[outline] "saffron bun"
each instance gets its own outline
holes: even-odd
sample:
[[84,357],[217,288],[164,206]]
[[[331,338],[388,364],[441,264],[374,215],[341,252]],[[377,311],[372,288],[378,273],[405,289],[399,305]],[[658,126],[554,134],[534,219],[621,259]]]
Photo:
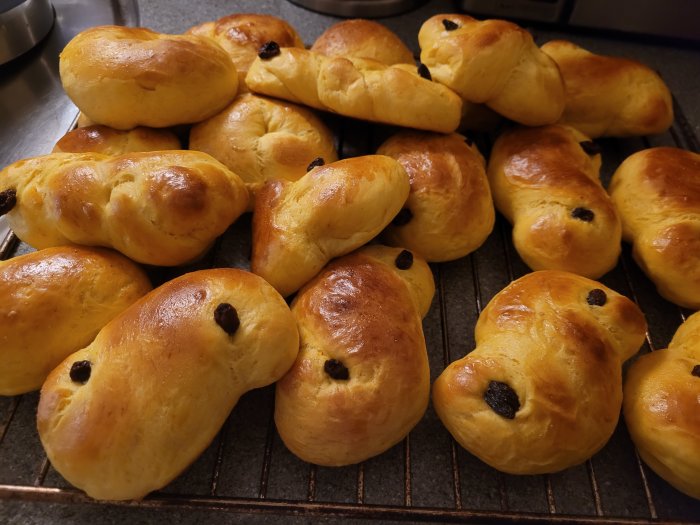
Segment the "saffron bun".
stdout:
[[568,41],[554,40],[543,45],[540,49],[557,63],[565,84],[566,102],[564,112],[559,122],[573,127],[592,138],[604,136],[620,137],[645,135],[662,133],[670,128],[674,118],[672,97],[670,91],[662,79],[654,70],[639,62],[625,58],[594,54]]
[[130,260],[116,252],[104,249],[73,246],[62,246],[28,253],[0,262],[0,301],[8,307],[0,319],[0,395],[17,395],[39,389],[50,372],[67,356],[89,344],[100,329],[119,313],[151,290],[151,285],[144,271]]
[[438,14],[422,23],[418,36],[421,51],[420,60],[429,70],[433,79],[451,88],[468,102],[485,104],[498,113],[523,125],[536,126],[556,123],[560,118],[565,106],[564,84],[555,61],[539,49],[528,32],[513,23],[501,20],[491,20],[479,21],[467,15],[451,14]]
[[446,368],[434,383],[432,395],[433,405],[442,422],[460,445],[494,468],[512,474],[530,474],[553,473],[584,462],[604,446],[616,428],[622,404],[622,363],[638,351],[644,340],[646,324],[642,311],[632,301],[597,282],[568,272],[552,271],[536,271],[518,279],[494,296],[480,315],[475,328],[475,349]]
[[122,312],[102,329],[91,344],[66,358],[49,376],[42,388],[37,413],[37,426],[42,444],[53,467],[68,481],[96,500],[137,500],[167,484],[195,460],[212,441],[242,394],[251,389],[269,385],[281,377],[293,363],[299,348],[297,326],[287,304],[263,279],[242,270],[226,268],[192,272],[165,283]]
[[341,466],[357,463],[381,453],[402,440],[423,416],[429,402],[430,380],[427,354],[421,319],[428,311],[435,288],[431,272],[425,261],[400,248],[372,245],[335,260],[299,292],[291,307],[300,332],[300,352],[289,372],[277,383],[274,418],[280,436],[288,449],[305,461],[324,466]]
[[161,128],[201,121],[219,112],[235,97],[238,87],[238,73],[228,54],[213,39],[191,35],[173,35],[157,33],[148,29],[117,26],[97,26],[81,32],[68,43],[60,54],[59,69],[62,84],[67,94],[79,109],[94,123],[125,130],[140,126]]
[[624,160],[613,175],[609,188],[611,197],[622,219],[623,238],[633,245],[632,255],[638,264],[655,285],[660,295],[672,302],[694,310],[700,308],[700,154],[672,147],[659,147],[639,151]]
[[174,150],[167,151],[132,153],[114,157],[95,153],[56,153],[15,162],[0,172],[0,200],[4,201],[2,212],[7,214],[9,225],[21,240],[38,249],[68,244],[112,247],[137,262],[154,265],[173,266],[190,262],[202,256],[211,245],[247,208],[248,193],[241,178],[204,152]]

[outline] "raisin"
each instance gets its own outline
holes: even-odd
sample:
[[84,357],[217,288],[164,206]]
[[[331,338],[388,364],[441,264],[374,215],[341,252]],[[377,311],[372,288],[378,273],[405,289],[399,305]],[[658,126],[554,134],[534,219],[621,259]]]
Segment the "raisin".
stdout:
[[16,189],[7,189],[7,190],[0,192],[0,216],[4,215],[13,209],[16,204]]
[[443,25],[445,29],[445,30],[450,31],[456,30],[460,26],[454,22],[450,20],[446,19],[441,20]]
[[403,250],[398,255],[395,260],[395,264],[397,268],[402,270],[406,270],[411,268],[413,264],[413,254],[407,250]]
[[421,63],[420,63],[417,69],[418,74],[423,78],[428,80],[432,80],[432,77],[428,67]]
[[91,375],[91,362],[87,360],[83,360],[81,361],[77,361],[72,364],[69,374],[70,378],[73,382],[85,384],[88,381]]
[[692,370],[691,374],[696,377],[700,377],[700,363],[699,365],[695,365]]
[[580,147],[584,150],[584,152],[591,156],[598,154],[602,151],[599,145],[593,141],[583,141],[579,143]]
[[327,359],[324,364],[324,371],[332,378],[338,380],[349,380],[349,371],[347,367],[341,362],[335,359]]
[[316,158],[312,160],[310,164],[308,165],[306,170],[307,172],[312,170],[312,169],[316,167],[322,166],[326,163],[322,157],[316,157]]
[[509,419],[514,419],[516,413],[520,407],[520,403],[517,394],[508,384],[497,381],[490,381],[487,389],[484,394],[484,400],[494,412],[503,417]]
[[214,317],[216,322],[224,331],[230,335],[232,335],[236,332],[240,325],[240,321],[236,310],[230,303],[220,303],[215,310]]
[[412,212],[407,208],[402,208],[392,221],[392,224],[396,226],[402,226],[408,224],[412,220],[413,216]]
[[605,292],[601,289],[594,289],[589,292],[586,300],[589,305],[596,306],[604,306],[607,301],[607,296]]
[[593,211],[589,209],[581,207],[577,207],[572,210],[571,215],[574,218],[586,222],[593,222],[595,215]]
[[276,42],[272,41],[268,41],[261,46],[259,50],[258,56],[262,59],[269,59],[279,55],[280,53],[280,47]]

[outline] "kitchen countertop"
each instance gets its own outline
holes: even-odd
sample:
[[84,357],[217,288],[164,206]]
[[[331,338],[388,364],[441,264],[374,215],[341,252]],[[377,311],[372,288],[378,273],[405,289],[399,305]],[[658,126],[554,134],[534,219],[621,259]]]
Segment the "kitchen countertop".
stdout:
[[[302,515],[288,516],[224,513],[215,509],[145,508],[133,506],[46,503],[0,500],[0,523],[14,524],[83,523],[148,523],[155,524],[178,523],[302,523],[367,523],[361,520],[322,519]],[[554,38],[567,38],[594,52],[629,57],[645,63],[659,71],[673,92],[696,137],[700,134],[700,50],[688,44],[614,34],[593,33],[582,30],[562,31],[545,26],[532,24],[526,26],[533,30],[539,45]],[[161,32],[180,33],[195,24],[236,12],[253,12],[273,14],[287,20],[298,30],[308,46],[330,24],[339,19],[306,10],[285,0],[200,0],[194,3],[189,0],[139,0],[141,25]],[[445,0],[432,0],[411,12],[378,20],[396,32],[410,48],[417,52],[417,34],[422,21],[435,14],[455,11],[453,2]]]

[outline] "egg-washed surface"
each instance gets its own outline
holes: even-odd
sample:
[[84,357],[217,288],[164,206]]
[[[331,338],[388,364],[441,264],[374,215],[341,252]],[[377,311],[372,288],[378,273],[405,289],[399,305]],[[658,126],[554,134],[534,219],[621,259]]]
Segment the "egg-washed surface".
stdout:
[[[361,466],[342,469],[313,468],[295,459],[282,445],[270,424],[273,390],[269,388],[244,396],[221,435],[189,471],[150,499],[151,510],[134,505],[130,511],[157,516],[173,516],[164,506],[166,501],[179,512],[188,513],[183,495],[200,504],[209,500],[214,480],[219,509],[208,514],[222,519],[233,510],[266,509],[295,521],[290,512],[304,508],[317,517],[334,511],[348,517],[364,516],[381,520],[407,516],[416,520],[427,519],[424,507],[436,508],[436,514],[475,519],[475,512],[512,517],[541,512],[544,520],[556,521],[561,514],[573,515],[573,520],[648,520],[652,515],[638,464],[623,425],[619,426],[611,441],[592,462],[557,476],[515,477],[496,473],[457,448],[453,464],[451,443],[431,408],[407,441]],[[510,244],[510,229],[500,216],[494,231],[482,247],[466,259],[434,266],[438,292],[424,324],[433,380],[447,362],[463,356],[473,345],[470,335],[480,307],[509,282],[527,272]],[[62,489],[53,497],[63,501],[77,497],[51,468],[34,489],[35,475],[41,472],[43,456],[32,426],[37,399],[30,395],[19,398],[0,399],[0,427],[5,432],[0,444],[0,483],[9,485],[12,499],[22,486],[37,491],[45,487]],[[637,269],[625,245],[620,263],[602,279],[604,284],[630,297],[633,291],[650,322],[650,340],[653,348],[664,348],[682,319],[678,308],[660,299],[652,286]],[[603,140],[603,179],[607,180],[616,166],[629,154],[650,145],[677,145],[692,149],[694,144],[682,128],[683,116],[677,116],[672,132],[652,139]],[[700,513],[697,501],[681,496],[644,467],[655,515],[661,520],[696,520]],[[341,157],[370,153],[389,135],[383,128],[333,117],[329,120],[340,141]],[[197,268],[213,265],[248,266],[248,218],[244,216],[241,223],[225,233]],[[288,6],[287,2],[261,1],[254,8],[282,15],[301,31],[308,45],[327,25],[324,17]],[[144,22],[159,20],[160,30],[186,30],[185,9],[171,8],[172,13],[153,12],[157,2],[142,2]],[[393,29],[416,35],[419,24],[432,13],[429,5],[426,10],[391,19]],[[124,507],[78,505],[66,507],[82,515],[90,509],[105,516],[124,515]],[[177,270],[169,270],[158,276],[161,280],[172,277]],[[199,13],[200,20],[211,20],[226,13],[207,16]],[[15,502],[3,502],[2,507],[16,511]],[[13,247],[12,254],[28,250],[25,246]],[[217,9],[212,4],[204,3],[202,11]],[[258,519],[280,520],[278,514]],[[4,497],[9,491],[4,484],[0,491]],[[238,6],[251,4],[231,3],[231,10]],[[620,44],[627,51],[635,46]],[[606,51],[602,42],[596,51]],[[412,506],[405,506],[407,494]],[[462,505],[458,510],[455,493]],[[406,462],[411,466],[406,478]]]

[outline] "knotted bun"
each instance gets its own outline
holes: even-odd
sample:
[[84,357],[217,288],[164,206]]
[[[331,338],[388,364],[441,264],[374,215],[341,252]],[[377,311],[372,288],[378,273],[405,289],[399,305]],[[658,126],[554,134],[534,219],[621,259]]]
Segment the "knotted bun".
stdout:
[[307,173],[308,167],[315,159],[320,158],[327,164],[338,160],[331,131],[312,111],[297,105],[248,93],[237,98],[219,114],[193,127],[190,134],[190,148],[208,153],[239,175],[253,195],[270,179],[297,180]]
[[441,420],[460,445],[496,469],[513,474],[532,474],[556,472],[587,460],[607,442],[616,427],[622,402],[622,363],[636,352],[644,341],[646,326],[643,314],[633,302],[599,283],[570,273],[554,271],[537,271],[516,280],[495,296],[481,313],[475,328],[476,348],[465,357],[450,364],[433,384],[433,404]]
[[479,21],[467,15],[444,14],[433,16],[423,23],[418,34],[419,45],[421,49],[420,60],[427,67],[435,80],[448,86],[469,102],[484,103],[503,116],[525,125],[535,126],[555,123],[561,117],[565,104],[564,86],[556,63],[539,49],[528,32],[512,23],[501,20],[491,20]]
[[9,224],[19,238],[36,248],[68,244],[94,245],[112,247],[138,262],[156,265],[177,265],[189,262],[203,254],[211,244],[246,209],[249,194],[239,177],[210,156],[200,152],[188,151],[161,151],[130,154],[114,157],[93,153],[57,153],[16,162],[0,172],[0,200],[11,197],[11,205],[0,206],[0,211],[8,213]]
[[246,84],[251,91],[303,104],[315,108],[369,121],[447,133],[455,130],[460,122],[461,99],[446,87],[406,71],[400,67],[387,66],[374,60],[354,57],[328,57],[319,53],[295,48],[281,48],[272,56],[255,59],[246,77]]

